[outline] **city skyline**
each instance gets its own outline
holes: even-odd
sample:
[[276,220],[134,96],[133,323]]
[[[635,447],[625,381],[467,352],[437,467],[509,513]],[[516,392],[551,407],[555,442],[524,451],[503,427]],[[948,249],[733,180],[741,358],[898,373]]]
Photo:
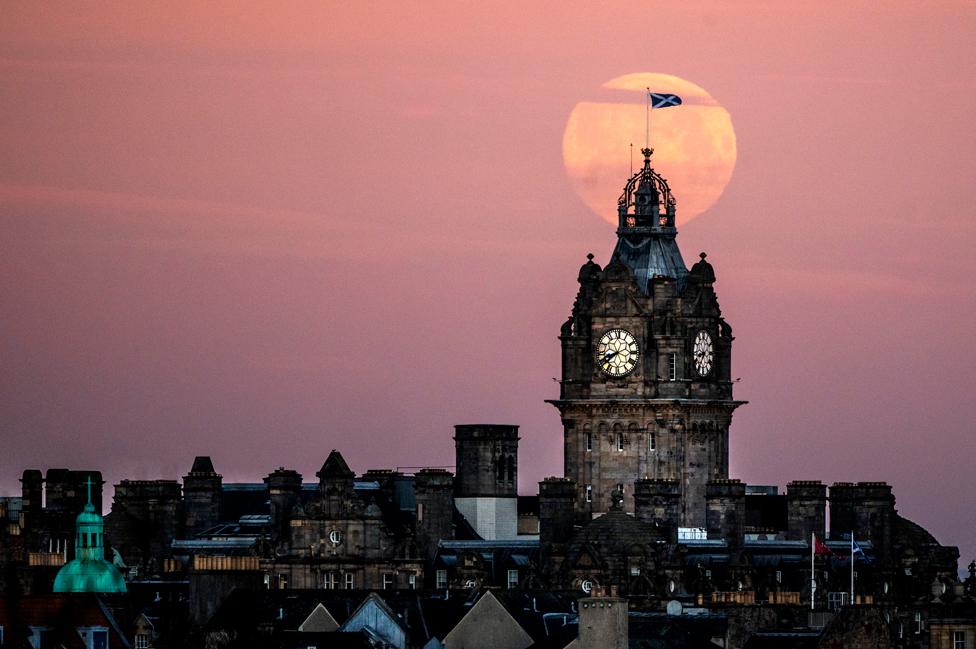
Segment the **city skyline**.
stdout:
[[[590,251],[605,265],[614,242],[613,228],[582,202],[563,168],[562,139],[571,111],[612,77],[639,72],[671,73],[706,88],[731,114],[739,155],[730,182],[713,207],[679,229],[678,243],[689,266],[703,249],[716,269],[720,303],[735,336],[736,397],[748,400],[730,430],[731,475],[751,483],[785,484],[790,479],[886,480],[894,486],[900,512],[961,550],[961,566],[976,556],[971,462],[973,343],[966,326],[974,316],[971,203],[974,149],[967,102],[976,86],[968,38],[974,12],[963,4],[788,7],[757,3],[748,15],[718,4],[652,9],[653,32],[593,8],[554,15],[544,8],[332,8],[155,8],[105,4],[74,16],[41,4],[13,8],[0,28],[0,82],[8,101],[0,135],[8,154],[0,164],[3,242],[0,289],[6,312],[2,390],[6,450],[0,462],[0,487],[15,494],[24,468],[99,469],[107,479],[181,477],[196,455],[209,454],[227,481],[258,481],[281,464],[310,477],[335,447],[355,469],[453,465],[453,424],[504,423],[521,425],[521,492],[534,493],[542,477],[562,474],[560,421],[546,400],[558,393],[559,332],[576,292],[576,272]],[[628,152],[621,151],[619,186],[628,178]],[[668,159],[655,158],[656,168],[668,178]],[[679,214],[683,187],[674,185]]]

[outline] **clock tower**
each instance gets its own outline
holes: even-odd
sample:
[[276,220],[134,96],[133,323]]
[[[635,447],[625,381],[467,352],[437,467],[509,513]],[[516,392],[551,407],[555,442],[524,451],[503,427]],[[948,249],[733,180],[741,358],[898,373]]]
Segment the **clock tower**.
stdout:
[[651,167],[652,149],[645,148],[643,167],[628,180],[618,202],[617,243],[609,263],[602,269],[590,254],[578,275],[580,287],[570,317],[561,327],[562,369],[559,399],[550,401],[559,411],[564,429],[564,475],[576,482],[579,514],[590,516],[609,511],[612,492],[622,489],[626,511],[634,512],[634,481],[643,478],[663,480],[680,494],[680,519],[670,525],[705,527],[705,490],[707,482],[728,478],[728,435],[733,411],[744,402],[732,398],[731,363],[732,330],[723,318],[713,288],[715,274],[704,253],[688,271],[676,242],[675,201],[666,180]]

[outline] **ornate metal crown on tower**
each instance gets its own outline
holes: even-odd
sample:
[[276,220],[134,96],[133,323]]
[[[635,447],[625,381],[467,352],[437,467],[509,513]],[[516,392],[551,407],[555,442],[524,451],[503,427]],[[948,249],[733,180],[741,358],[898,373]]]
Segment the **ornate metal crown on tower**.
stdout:
[[667,181],[651,167],[650,158],[654,151],[651,147],[640,150],[644,156],[643,167],[628,180],[621,195],[618,200],[619,230],[621,234],[628,232],[641,233],[675,227],[675,201]]

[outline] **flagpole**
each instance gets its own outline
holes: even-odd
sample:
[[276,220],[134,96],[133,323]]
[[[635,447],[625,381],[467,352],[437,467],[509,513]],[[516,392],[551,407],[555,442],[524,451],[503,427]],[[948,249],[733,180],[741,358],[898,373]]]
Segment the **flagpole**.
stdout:
[[854,603],[854,537],[854,532],[852,529],[851,534],[851,555],[850,578],[850,604],[853,605]]
[[630,143],[630,176],[633,176],[633,145],[634,144]]
[[815,608],[814,604],[816,587],[815,578],[815,571],[814,558],[816,539],[815,532],[811,532],[811,580],[810,587],[811,585],[810,606],[812,612]]
[[645,148],[649,148],[649,126],[650,104],[650,91],[648,86],[646,89],[646,127]]

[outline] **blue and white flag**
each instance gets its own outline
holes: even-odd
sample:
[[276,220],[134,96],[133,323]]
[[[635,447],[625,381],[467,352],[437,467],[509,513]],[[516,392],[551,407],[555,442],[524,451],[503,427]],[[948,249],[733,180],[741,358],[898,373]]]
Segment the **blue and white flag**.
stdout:
[[655,109],[681,105],[682,101],[680,97],[674,94],[667,94],[648,92],[648,99],[650,103],[650,108]]
[[856,558],[859,555],[861,559],[867,563],[871,563],[871,559],[866,555],[860,545],[852,537],[852,557]]

